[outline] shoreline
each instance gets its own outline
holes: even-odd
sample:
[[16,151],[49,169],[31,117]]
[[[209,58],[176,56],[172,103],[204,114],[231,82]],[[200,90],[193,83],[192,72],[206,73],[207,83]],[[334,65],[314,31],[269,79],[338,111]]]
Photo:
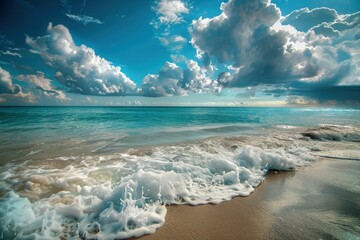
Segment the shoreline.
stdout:
[[151,239],[289,239],[360,239],[360,204],[358,204],[360,189],[360,177],[356,175],[360,170],[360,162],[347,160],[319,159],[311,165],[294,172],[278,172],[269,174],[264,181],[253,193],[246,197],[235,197],[231,201],[223,202],[218,205],[202,205],[198,206],[180,205],[168,206],[165,224],[152,235],[146,235],[138,239],[146,240]]
[[[152,233],[156,234],[143,237],[152,239],[360,239],[360,202],[360,155],[359,144],[360,128],[350,126],[326,125],[306,130],[298,128],[286,130],[271,128],[260,135],[215,137],[203,141],[137,149],[129,148],[126,153],[115,152],[109,155],[92,152],[72,155],[73,151],[78,152],[78,145],[85,145],[81,138],[66,143],[71,151],[63,149],[61,157],[57,158],[58,152],[45,142],[46,148],[53,151],[53,156],[43,152],[28,155],[28,160],[14,158],[10,165],[4,165],[1,172],[4,182],[4,189],[9,192],[1,202],[0,211],[4,213],[4,237],[11,239],[16,235],[25,238],[40,236],[53,236],[65,237],[71,234],[90,239],[122,239]],[[91,148],[95,145],[105,145],[114,150],[121,146],[117,140],[109,141],[109,137],[98,139]],[[177,206],[167,206],[167,216],[164,204],[160,206],[159,202],[192,204],[220,203],[219,205]],[[285,170],[296,169],[296,172],[280,172],[270,174],[264,179],[264,172],[270,169]],[[58,224],[56,231],[49,232],[47,226]],[[246,195],[253,191],[249,197],[233,197]],[[39,159],[40,155],[48,157],[44,160]],[[25,212],[22,217],[18,212]],[[255,190],[251,186],[258,186]]]

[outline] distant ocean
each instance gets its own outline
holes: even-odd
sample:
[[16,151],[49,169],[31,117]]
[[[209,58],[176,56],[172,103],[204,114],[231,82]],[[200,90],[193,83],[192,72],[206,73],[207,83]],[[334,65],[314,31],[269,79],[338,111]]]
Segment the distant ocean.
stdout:
[[[0,239],[58,238],[73,239],[83,238],[112,239],[125,238],[152,233],[165,222],[166,204],[189,204],[193,205],[222,202],[237,196],[248,196],[261,183],[269,170],[292,170],[306,166],[323,156],[341,159],[360,159],[360,151],[357,147],[360,140],[360,109],[342,108],[226,108],[200,107],[1,107],[0,112]],[[341,144],[342,151],[332,151],[332,145]]]

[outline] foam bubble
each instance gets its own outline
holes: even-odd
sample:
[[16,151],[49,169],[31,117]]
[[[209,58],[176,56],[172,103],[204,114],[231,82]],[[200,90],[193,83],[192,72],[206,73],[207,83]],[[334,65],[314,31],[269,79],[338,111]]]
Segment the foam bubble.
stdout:
[[21,198],[15,193],[11,191],[7,196],[7,200],[2,202],[0,207],[1,223],[0,228],[4,239],[13,239],[19,233],[24,229],[28,227],[26,226],[36,221],[36,215],[33,210],[30,201],[26,198]]
[[[297,167],[305,165],[314,158],[308,154],[310,144],[306,141],[295,144],[293,138],[291,141],[272,138],[253,137],[248,140],[232,138],[216,138],[194,143],[154,147],[150,149],[117,153],[110,156],[83,156],[71,161],[55,161],[53,166],[46,164],[35,167],[25,167],[20,171],[12,171],[22,184],[18,184],[18,195],[12,192],[1,201],[0,208],[3,223],[2,232],[7,239],[16,235],[18,239],[39,238],[61,238],[74,239],[78,237],[90,239],[117,239],[135,237],[151,233],[164,224],[167,204],[188,204],[193,205],[222,202],[237,196],[247,196],[261,183],[269,170],[292,170]],[[61,162],[65,167],[58,167]]]
[[277,128],[284,129],[294,129],[299,128],[297,126],[287,125],[276,125]]

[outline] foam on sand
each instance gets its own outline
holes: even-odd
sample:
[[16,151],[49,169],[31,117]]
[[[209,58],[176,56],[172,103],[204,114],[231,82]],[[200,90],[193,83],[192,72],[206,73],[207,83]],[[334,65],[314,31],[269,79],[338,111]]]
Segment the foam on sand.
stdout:
[[[58,238],[75,239],[79,237],[89,239],[115,239],[135,237],[151,233],[164,224],[167,204],[186,204],[195,205],[211,203],[217,204],[237,196],[247,196],[261,183],[269,170],[292,170],[309,164],[315,158],[310,152],[316,143],[310,140],[306,140],[298,133],[288,133],[279,137],[217,138],[191,143],[168,146],[161,146],[144,149],[130,150],[123,153],[117,153],[110,156],[98,155],[80,156],[76,158],[62,157],[68,161],[54,159],[54,165],[49,167],[49,163],[27,163],[21,168],[14,166],[6,170],[10,174],[5,174],[5,168],[0,173],[8,189],[16,189],[16,193],[10,190],[0,201],[1,229],[3,238],[32,239],[41,239]],[[58,166],[65,163],[64,167]]]

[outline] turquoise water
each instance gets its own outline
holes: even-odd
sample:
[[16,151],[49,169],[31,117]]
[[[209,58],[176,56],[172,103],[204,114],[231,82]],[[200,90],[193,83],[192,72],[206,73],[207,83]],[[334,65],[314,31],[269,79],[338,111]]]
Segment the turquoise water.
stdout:
[[[279,125],[304,126],[313,127],[322,124],[330,124],[347,125],[358,124],[360,120],[360,109],[320,108],[214,108],[192,107],[14,107],[0,108],[0,150],[4,152],[9,149],[18,157],[43,149],[42,145],[46,145],[46,148],[53,147],[55,152],[58,146],[69,151],[83,152],[94,151],[115,151],[132,147],[183,142],[215,136],[220,136],[256,133],[261,133],[260,129],[269,128]],[[18,150],[20,154],[15,154],[14,150]]]
[[[342,159],[360,161],[360,109],[322,108],[212,108],[188,107],[2,107],[0,114],[0,238],[13,239],[121,239],[152,233],[165,223],[166,204],[186,204],[195,205],[211,203],[217,204],[237,196],[249,196],[264,179],[269,170],[292,170],[305,167],[323,156],[338,160]],[[337,217],[336,222],[352,225]],[[354,194],[359,194],[354,187]]]

